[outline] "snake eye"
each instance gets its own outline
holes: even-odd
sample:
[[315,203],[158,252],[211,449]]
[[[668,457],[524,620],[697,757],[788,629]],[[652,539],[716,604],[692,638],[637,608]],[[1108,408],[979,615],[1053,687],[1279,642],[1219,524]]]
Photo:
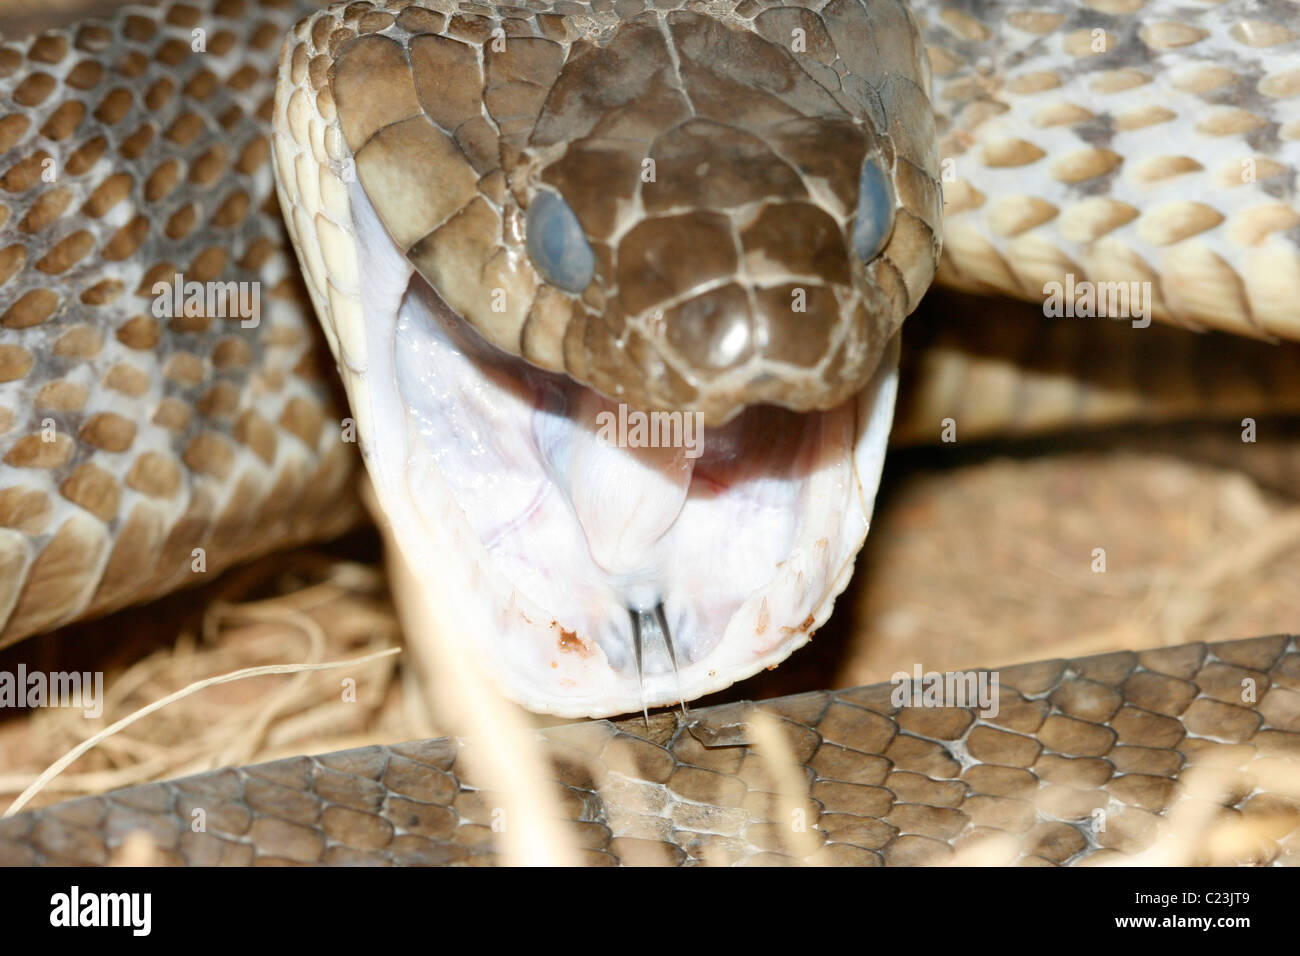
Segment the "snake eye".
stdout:
[[581,293],[593,279],[595,260],[594,254],[572,209],[558,193],[547,190],[539,190],[526,212],[526,248],[535,267],[547,282],[567,292]]
[[884,246],[892,231],[895,204],[891,186],[879,164],[869,156],[864,162],[860,173],[858,202],[851,240],[854,253],[865,263],[874,258]]

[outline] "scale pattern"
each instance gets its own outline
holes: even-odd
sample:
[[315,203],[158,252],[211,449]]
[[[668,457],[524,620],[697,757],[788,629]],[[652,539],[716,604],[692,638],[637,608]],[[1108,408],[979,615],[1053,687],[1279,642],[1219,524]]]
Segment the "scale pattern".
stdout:
[[[1264,765],[1294,767],[1300,755],[1300,646],[1294,636],[1273,637],[1036,663],[1001,669],[997,716],[980,717],[980,708],[895,707],[892,684],[701,709],[689,717],[694,733],[675,711],[621,722],[596,721],[541,731],[573,838],[590,864],[897,865],[941,863],[993,836],[1010,835],[1015,846],[993,860],[1031,865],[1097,863],[1152,847],[1180,799],[1179,778],[1190,768],[1214,764],[1230,772],[1217,821],[1258,823],[1259,836],[1224,862],[1294,864],[1300,861],[1300,788],[1269,787]],[[202,865],[286,863],[408,865],[493,863],[496,859],[494,798],[464,778],[458,741],[445,739],[282,760],[75,800],[0,821],[0,864],[107,864],[133,830],[150,834],[160,863]],[[755,706],[776,717],[806,790],[793,805],[812,844],[794,850],[791,804],[782,803],[771,763],[748,741],[747,722]],[[206,829],[194,830],[199,809]]]
[[[437,0],[418,5],[394,2],[335,6],[298,23],[286,44],[274,123],[281,198],[312,294],[342,365],[365,369],[360,277],[348,183],[358,181],[390,235],[444,301],[496,346],[636,406],[700,410],[710,422],[723,423],[749,404],[769,402],[800,410],[835,407],[863,387],[897,329],[930,285],[937,263],[942,212],[928,71],[916,25],[899,0],[845,0],[795,7],[718,3],[695,9],[679,1],[586,6],[563,2],[494,8]],[[542,187],[564,195],[594,252],[595,279],[571,294],[544,282],[523,250],[524,216]],[[863,157],[876,157],[889,182],[892,225],[879,254],[865,264],[851,251]],[[354,404],[365,396],[364,384],[348,381]]]
[[[310,6],[221,0],[126,11],[112,20],[0,45],[0,603],[1,643],[191,581],[193,547],[208,547],[207,568],[349,523],[352,507],[338,493],[355,467],[324,379],[314,368],[309,318],[272,204],[267,133],[278,39]],[[1226,3],[1198,10],[1155,0],[1092,0],[1055,10],[960,1],[916,6],[934,67],[941,159],[953,159],[941,280],[1038,299],[1044,278],[1151,281],[1157,318],[1296,337],[1300,279],[1300,215],[1295,208],[1300,95],[1294,10],[1284,3]],[[1069,862],[1142,847],[1169,801],[1175,775],[1208,755],[1295,757],[1299,738],[1295,639],[1127,654],[1003,671],[1019,693],[993,722],[952,711],[891,711],[883,688],[814,694],[766,705],[786,718],[796,756],[805,760],[823,859],[899,863],[941,857],[986,828],[1025,835],[1025,861]],[[103,862],[135,824],[151,829],[168,860],[426,861],[490,858],[490,801],[457,779],[454,744],[439,742],[282,762],[76,802],[0,823],[0,857],[10,862]],[[578,829],[597,860],[782,860],[762,768],[748,747],[705,749],[667,715],[645,730],[634,723],[552,731]],[[261,283],[263,313],[255,330],[215,315],[155,316],[152,289],[176,275]],[[1294,804],[1244,784],[1229,802],[1235,813],[1294,819]],[[1251,859],[1288,861],[1295,854],[1294,828],[1281,830]],[[642,0],[597,0],[591,8],[604,17],[640,15]],[[210,810],[208,832],[196,835],[181,816],[198,799]],[[1098,835],[1084,823],[1102,797],[1115,825]],[[744,0],[735,12],[756,19],[773,5]],[[1255,681],[1259,703],[1240,703],[1241,679]]]
[[945,203],[944,254],[938,281],[958,287],[1044,301],[1045,284],[1070,278],[1076,290],[1093,283],[1109,298],[1109,284],[1147,283],[1143,297],[1155,318],[1194,328],[1217,328],[1267,338],[1300,338],[1300,23],[1293,3],[1186,4],[1164,0],[1097,0],[1041,5],[1008,4],[993,15],[987,2],[917,3],[933,67]]
[[[310,315],[271,195],[269,122],[280,37],[315,5],[277,0],[217,0],[133,8],[107,18],[0,44],[0,496],[0,644],[192,582],[193,548],[204,547],[208,572],[258,551],[333,533],[355,518],[353,498],[339,493],[354,472],[356,456],[340,444],[342,408],[317,366]],[[1300,298],[1300,213],[1297,209],[1300,91],[1294,11],[1284,4],[1175,7],[1157,0],[1091,0],[1050,9],[929,0],[914,5],[933,67],[947,218],[941,282],[1037,299],[1045,278],[1155,280],[1157,318],[1294,338]],[[257,329],[208,315],[165,319],[153,314],[153,283],[187,278],[260,283],[262,315]],[[998,373],[1001,397],[977,410],[953,397],[953,365],[928,376],[940,395],[918,427],[928,441],[954,409],[982,431],[1038,414],[1034,389]],[[1291,349],[1261,357],[1258,387],[1295,379],[1296,354]],[[1089,421],[1090,407],[1113,419],[1115,402],[1067,395],[1053,422]],[[1162,349],[1130,348],[1122,352],[1137,369],[1174,364]],[[637,16],[648,7],[639,0],[591,6],[600,17]],[[772,23],[793,15],[747,0],[735,13]],[[837,4],[814,4],[820,18],[832,18]],[[204,31],[205,50],[193,50],[196,29]],[[1252,161],[1253,181],[1241,181],[1245,160]],[[353,3],[354,20],[372,8]],[[982,309],[971,324],[991,325]],[[466,4],[467,17],[490,9]]]
[[[343,438],[342,412],[286,240],[273,193],[267,124],[280,39],[301,10],[281,3],[221,0],[207,9],[175,2],[0,46],[0,590],[0,644],[173,590],[257,553],[340,532],[358,519],[358,506],[344,491],[358,458]],[[228,301],[215,298],[184,314],[171,291],[179,274],[185,282],[244,283]]]

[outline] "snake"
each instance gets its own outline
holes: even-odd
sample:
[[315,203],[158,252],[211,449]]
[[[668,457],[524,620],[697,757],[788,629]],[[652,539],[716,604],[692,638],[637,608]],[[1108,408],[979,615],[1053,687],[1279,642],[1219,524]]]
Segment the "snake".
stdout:
[[[570,735],[659,748],[614,763],[657,793],[572,800],[571,814],[609,840],[667,833],[668,860],[701,859],[682,818],[748,814],[737,832],[772,824],[762,785],[730,787],[750,753],[747,731],[701,745],[711,715],[649,719],[648,708],[693,700],[781,662],[827,620],[869,529],[896,396],[899,329],[935,280],[952,289],[1058,303],[1063,322],[1121,319],[1138,341],[1151,320],[1272,340],[1300,337],[1300,71],[1293,65],[1300,23],[1288,4],[1238,0],[1191,9],[1161,0],[1093,0],[1030,8],[999,2],[717,2],[347,3],[323,9],[289,0],[217,0],[125,8],[0,47],[0,328],[0,641],[7,643],[165,592],[262,551],[336,533],[359,520],[348,488],[362,459],[402,561],[505,696],[537,712],[599,719]],[[1228,643],[1117,663],[1047,662],[1053,681],[1010,686],[1040,719],[1002,728],[954,707],[876,710],[881,691],[823,692],[770,705],[803,741],[796,764],[825,790],[854,786],[844,826],[869,828],[906,803],[910,822],[827,842],[847,861],[898,858],[941,817],[958,834],[983,825],[944,802],[1013,795],[969,782],[1015,765],[1009,752],[973,740],[1004,732],[1035,758],[1034,787],[1058,773],[1098,794],[1108,780],[1148,813],[1167,809],[1133,777],[1168,778],[1196,760],[1195,740],[1236,741],[1285,758],[1295,734],[1292,638],[1272,638],[1273,658],[1242,664]],[[428,823],[418,814],[354,839],[349,799],[320,791],[336,772],[387,808],[402,790],[365,787],[411,759],[427,785],[469,798],[446,740],[427,750],[374,750],[197,779],[230,799],[239,845],[293,858],[272,833],[320,847],[313,860]],[[111,800],[4,825],[30,860],[58,857],[78,843],[60,828],[111,827]],[[1173,721],[1166,753],[1113,724],[1131,712]],[[1215,678],[1237,666],[1267,692],[1229,705]],[[612,779],[587,762],[564,770],[586,794]],[[452,814],[464,839],[483,839],[475,810]],[[129,797],[179,810],[171,785]],[[239,809],[255,779],[281,789]],[[646,710],[642,732],[602,718]],[[655,804],[657,824],[614,825]],[[954,782],[945,798],[908,774]],[[1279,344],[1266,361],[1293,368],[1294,354]],[[1034,858],[1075,861],[1083,847]]]
[[[540,742],[558,785],[564,826],[583,865],[1065,865],[1133,861],[1149,864],[1295,864],[1300,827],[1295,782],[1280,782],[1276,771],[1300,750],[1297,637],[1279,636],[1046,661],[1001,669],[997,714],[983,707],[899,707],[896,683],[697,709],[687,717],[674,710],[621,721],[600,720],[542,730]],[[97,865],[127,862],[161,865],[480,865],[500,860],[501,796],[466,778],[463,742],[447,738],[280,760],[81,798],[0,820],[0,865]],[[754,729],[761,717],[776,723],[793,785],[786,788]],[[1241,680],[1257,680],[1258,703],[1241,704]],[[128,856],[131,835],[147,834],[147,853]],[[1197,770],[1214,777],[1188,786]]]

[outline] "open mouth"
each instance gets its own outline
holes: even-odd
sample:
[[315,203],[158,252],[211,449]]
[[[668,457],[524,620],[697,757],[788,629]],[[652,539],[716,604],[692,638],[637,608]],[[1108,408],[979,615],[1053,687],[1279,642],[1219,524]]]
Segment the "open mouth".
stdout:
[[314,26],[282,59],[275,114],[277,183],[319,315],[341,364],[376,495],[433,633],[475,649],[506,695],[532,709],[567,716],[607,716],[697,698],[780,662],[828,618],[867,532],[893,408],[898,327],[935,274],[942,206],[923,52],[911,29],[878,78],[900,113],[884,113],[879,94],[806,69],[806,59],[739,19],[693,11],[648,11],[619,23],[574,18],[560,35],[518,37],[482,58],[468,38],[412,20],[329,40]]
[[539,369],[486,343],[410,266],[386,234],[360,188],[352,196],[363,275],[368,395],[353,397],[354,407],[370,409],[364,453],[392,521],[392,529],[421,582],[436,581],[441,595],[456,602],[457,639],[475,645],[506,695],[533,710],[571,717],[613,715],[697,698],[778,663],[807,640],[829,615],[867,531],[890,421],[896,377],[891,355],[862,394],[828,411],[801,414],[769,406],[751,407],[722,426],[698,430],[689,413],[649,413],[621,406],[564,376]]

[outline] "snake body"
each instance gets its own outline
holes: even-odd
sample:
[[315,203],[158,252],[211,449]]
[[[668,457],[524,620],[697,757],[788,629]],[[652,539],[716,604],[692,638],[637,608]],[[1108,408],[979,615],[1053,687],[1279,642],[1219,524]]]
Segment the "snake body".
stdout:
[[[271,4],[254,16],[240,4],[217,4],[206,22],[207,55],[189,55],[198,8],[141,9],[4,48],[4,289],[2,362],[4,447],[0,496],[0,614],[4,644],[75,618],[160,594],[250,554],[345,526],[351,519],[345,489],[356,457],[340,439],[342,418],[315,358],[313,325],[273,203],[265,120],[279,41],[296,11]],[[173,282],[178,274],[204,281],[255,283],[262,296],[255,328],[224,307],[191,315],[154,314],[154,282]]]
[[[914,8],[868,0],[784,7],[759,3],[351,4],[320,12],[307,5],[220,0],[131,10],[0,49],[1,122],[0,343],[0,612],[5,642],[167,590],[257,550],[336,530],[356,519],[340,493],[355,465],[346,440],[357,432],[384,506],[419,571],[484,600],[470,626],[518,699],[562,714],[613,713],[705,693],[783,658],[827,617],[866,532],[892,401],[894,332],[936,273],[951,286],[1041,300],[1050,282],[1139,284],[1155,319],[1266,336],[1300,337],[1300,217],[1296,201],[1300,107],[1295,15],[1275,4],[1228,3],[1204,10],[1111,0],[1037,10],[964,3]],[[570,421],[611,401],[700,413],[718,433],[699,473],[719,487],[779,487],[776,506],[743,495],[735,513],[692,491],[690,467],[652,456],[614,477],[638,492],[603,513],[575,461],[622,467],[566,430],[530,440],[555,443],[570,506],[611,592],[642,618],[654,609],[669,657],[631,668],[627,631],[602,632],[612,598],[553,601],[583,572],[566,556],[560,580],[539,583],[538,540],[524,540],[510,576],[475,551],[498,512],[476,513],[459,464],[412,483],[394,469],[417,453],[441,464],[456,449],[394,439],[437,429],[393,416],[421,371],[402,360],[437,361],[464,362],[466,395],[512,380],[523,405],[557,402]],[[751,562],[710,608],[663,598],[718,564],[673,579],[701,529],[746,551]],[[563,256],[542,266],[525,233],[557,195],[592,255],[585,272]],[[679,535],[625,526],[665,475],[677,510],[696,502]],[[344,378],[356,422],[342,415],[314,355],[313,305]],[[181,314],[186,281],[254,283],[258,314],[239,308],[241,286]],[[304,269],[302,294],[274,207],[273,179]],[[506,420],[459,418],[460,434],[507,433]],[[757,465],[741,453],[761,436],[783,436]],[[641,535],[672,545],[626,567]],[[632,157],[655,159],[664,187],[649,189]],[[673,650],[665,632],[712,634]],[[762,512],[752,547],[734,538]],[[742,411],[757,401],[784,404],[791,412]],[[430,408],[471,408],[463,394]]]
[[[949,862],[1034,865],[1101,863],[1147,852],[1148,863],[1295,864],[1300,830],[1294,799],[1269,790],[1269,774],[1300,753],[1300,654],[1295,637],[1275,637],[1035,663],[1002,669],[995,715],[983,706],[943,708],[897,707],[895,683],[700,709],[687,720],[675,712],[620,722],[598,721],[546,730],[540,740],[560,791],[565,827],[587,864],[908,865]],[[446,739],[289,759],[122,790],[0,820],[0,865],[102,864],[121,859],[129,834],[147,833],[150,852],[132,861],[192,865],[304,864],[433,865],[489,863],[499,858],[500,797],[466,779],[460,742]],[[775,717],[804,790],[787,802],[778,769],[757,746],[750,728],[759,712]],[[1178,819],[1199,801],[1212,810],[1178,834]],[[1203,791],[1184,789],[1188,775],[1217,771]],[[1258,681],[1258,702],[1241,705],[1241,680]],[[801,832],[787,823],[799,813],[809,825]]]

